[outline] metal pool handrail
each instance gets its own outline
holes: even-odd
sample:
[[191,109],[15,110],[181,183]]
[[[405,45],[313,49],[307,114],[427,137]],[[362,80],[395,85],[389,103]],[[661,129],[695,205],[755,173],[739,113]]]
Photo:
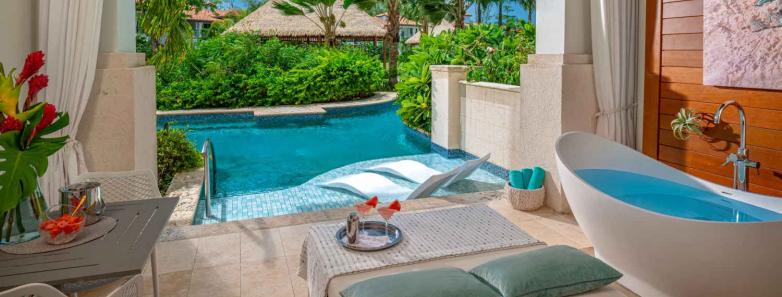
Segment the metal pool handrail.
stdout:
[[211,196],[216,192],[215,175],[216,159],[214,155],[214,150],[212,142],[208,137],[204,142],[201,151],[204,162],[204,177],[202,187],[204,192],[206,217],[211,216]]

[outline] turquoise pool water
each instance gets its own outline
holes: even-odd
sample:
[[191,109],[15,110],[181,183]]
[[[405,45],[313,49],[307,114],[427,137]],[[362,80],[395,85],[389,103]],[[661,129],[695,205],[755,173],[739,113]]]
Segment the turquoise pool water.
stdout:
[[400,156],[430,153],[430,142],[425,138],[408,131],[395,113],[396,107],[389,103],[373,107],[353,109],[349,111],[330,112],[325,115],[272,117],[232,116],[226,115],[191,117],[173,117],[160,119],[158,123],[171,122],[173,127],[186,128],[189,139],[200,149],[205,139],[210,138],[213,143],[217,162],[217,186],[218,196],[224,197],[266,192],[284,189],[300,185],[321,174],[340,167],[362,161]]
[[653,177],[629,172],[605,169],[584,169],[575,171],[577,175],[601,191],[620,200],[635,206],[666,215],[696,220],[730,222],[753,222],[782,220],[782,214],[766,209],[728,198],[724,196],[677,183]]

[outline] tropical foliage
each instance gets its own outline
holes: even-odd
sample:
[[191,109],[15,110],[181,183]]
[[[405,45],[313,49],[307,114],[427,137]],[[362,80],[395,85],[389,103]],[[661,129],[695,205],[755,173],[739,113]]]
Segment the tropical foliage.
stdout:
[[217,0],[143,0],[136,2],[137,23],[142,34],[140,38],[149,45],[148,49],[149,53],[147,57],[155,66],[176,61],[182,57],[191,46],[193,34],[192,28],[184,12],[191,10],[198,11],[205,9],[215,9]]
[[399,50],[398,50],[400,38],[399,37],[401,17],[402,0],[356,0],[355,3],[359,8],[367,12],[370,12],[377,7],[380,6],[384,8],[386,13],[386,20],[385,24],[386,32],[383,38],[383,54],[387,53],[388,61],[387,67],[388,79],[388,85],[392,87],[396,85],[397,81],[397,71]]
[[303,104],[347,100],[367,95],[385,86],[385,73],[379,60],[358,48],[342,47],[334,48],[312,45],[308,46],[284,43],[275,39],[264,41],[257,35],[230,33],[200,42],[198,47],[190,50],[181,63],[169,64],[159,69],[158,80],[158,108],[162,110],[222,107],[235,107]]
[[435,37],[423,36],[419,46],[412,49],[411,53],[404,55],[406,61],[400,64],[400,82],[396,87],[400,108],[398,113],[404,122],[409,126],[429,131],[431,118],[430,104],[431,92],[431,75],[428,66],[437,64],[464,65],[469,67],[467,78],[472,81],[484,81],[519,85],[519,65],[527,62],[527,55],[534,53],[535,43],[535,26],[523,21],[512,21],[501,27],[494,24],[478,24],[453,32],[445,32]]
[[175,129],[167,127],[157,131],[157,144],[158,186],[161,193],[165,193],[174,177],[177,173],[203,166],[203,160],[200,154],[189,140],[187,139],[185,131],[181,129]]

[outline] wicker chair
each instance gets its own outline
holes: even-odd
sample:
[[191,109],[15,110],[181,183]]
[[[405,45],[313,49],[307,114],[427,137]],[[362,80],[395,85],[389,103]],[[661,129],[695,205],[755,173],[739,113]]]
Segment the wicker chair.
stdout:
[[[37,283],[33,283],[14,288],[0,293],[0,297],[68,297],[48,284]],[[143,279],[141,275],[136,275],[131,278],[121,286],[110,293],[107,297],[141,297],[143,294]]]
[[[150,171],[143,170],[137,171],[113,172],[92,172],[83,174],[77,177],[73,182],[86,182],[88,181],[100,183],[101,196],[105,202],[116,202],[133,200],[137,200],[163,197],[158,189],[156,175]],[[155,248],[150,256],[152,272],[154,297],[159,297],[159,281]]]

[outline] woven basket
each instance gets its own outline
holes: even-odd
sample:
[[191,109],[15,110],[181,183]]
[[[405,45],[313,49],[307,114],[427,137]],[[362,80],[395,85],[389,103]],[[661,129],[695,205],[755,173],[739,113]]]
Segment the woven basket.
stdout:
[[543,206],[545,195],[545,186],[534,190],[518,189],[513,187],[512,188],[508,182],[505,187],[507,199],[514,209],[526,211],[530,211],[538,209]]

